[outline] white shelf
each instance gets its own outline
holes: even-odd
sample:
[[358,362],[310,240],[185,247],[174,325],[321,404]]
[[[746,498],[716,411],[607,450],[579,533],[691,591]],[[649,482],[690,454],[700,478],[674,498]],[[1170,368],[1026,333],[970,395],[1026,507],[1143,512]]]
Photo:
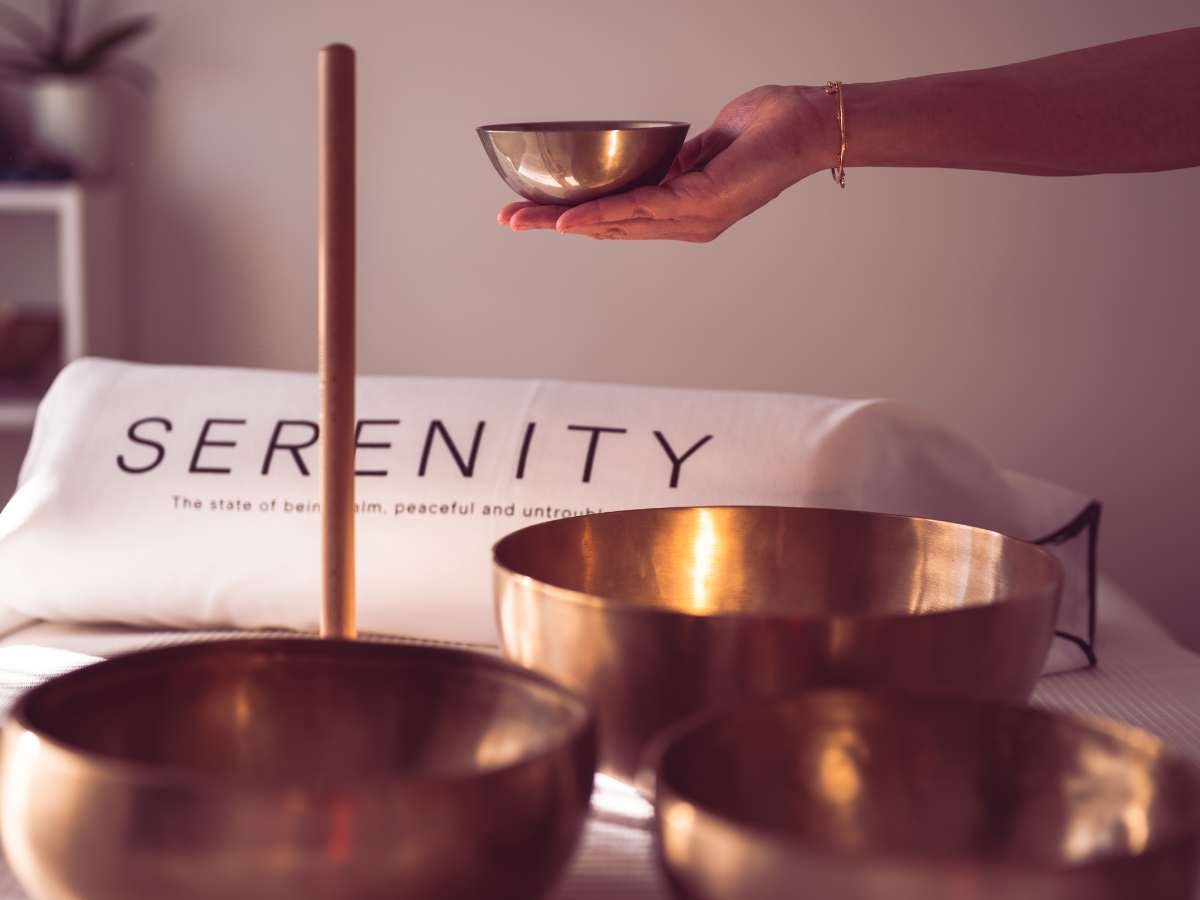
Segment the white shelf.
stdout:
[[[123,357],[123,319],[119,286],[119,233],[120,229],[119,200],[112,188],[85,186],[77,182],[0,184],[0,216],[27,215],[50,215],[55,219],[54,280],[57,287],[56,303],[60,318],[60,358],[63,365],[86,354]],[[27,430],[32,427],[38,399],[19,395],[15,397],[0,397],[0,430]],[[15,263],[7,260],[0,264],[0,279],[4,268]]]

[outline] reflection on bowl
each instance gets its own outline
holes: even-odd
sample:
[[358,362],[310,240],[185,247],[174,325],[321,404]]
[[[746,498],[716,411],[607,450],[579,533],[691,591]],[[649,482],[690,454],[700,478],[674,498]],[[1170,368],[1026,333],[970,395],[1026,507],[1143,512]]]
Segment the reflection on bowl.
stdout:
[[199,644],[132,654],[57,678],[25,695],[3,727],[1,823],[5,854],[22,884],[38,900],[79,897],[89,900],[210,900],[418,898],[533,898],[541,894],[566,861],[582,827],[592,785],[594,753],[590,715],[584,702],[548,680],[501,660],[448,649],[276,638]]
[[802,884],[805,895],[830,900],[876,897],[898,900],[1121,900],[1143,896],[1163,900],[1190,900],[1195,882],[1200,834],[1200,776],[1192,765],[1146,732],[1107,720],[1074,718],[1026,708],[959,699],[906,697],[845,691],[820,691],[749,705],[677,725],[656,765],[657,828],[662,859],[681,896],[703,900],[793,898]]
[[685,141],[689,125],[685,123],[628,121],[576,121],[504,124],[480,127],[476,130],[495,168],[510,187],[525,199],[541,204],[574,205],[643,186],[660,184]]
[[519,530],[497,542],[493,555],[498,622],[505,655],[590,697],[598,722],[601,770],[627,780],[635,774],[643,746],[662,727],[705,706],[817,686],[956,689],[974,696],[1025,701],[1031,693],[1052,640],[1061,585],[1060,564],[1042,548],[986,530],[928,520],[853,511],[770,507],[718,507],[624,511],[550,521]]

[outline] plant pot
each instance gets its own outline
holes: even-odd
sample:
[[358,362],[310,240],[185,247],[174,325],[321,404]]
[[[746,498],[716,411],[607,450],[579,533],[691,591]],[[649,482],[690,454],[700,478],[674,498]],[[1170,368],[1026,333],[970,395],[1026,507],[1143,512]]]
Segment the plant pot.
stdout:
[[103,177],[111,171],[113,151],[113,108],[109,80],[103,76],[73,75],[41,76],[30,91],[31,136],[35,147],[44,154],[69,165],[79,177]]

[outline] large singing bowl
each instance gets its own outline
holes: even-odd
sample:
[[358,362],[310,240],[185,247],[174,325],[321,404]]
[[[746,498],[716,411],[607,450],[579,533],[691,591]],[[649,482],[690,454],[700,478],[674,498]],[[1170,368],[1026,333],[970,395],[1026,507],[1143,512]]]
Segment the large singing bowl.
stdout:
[[985,530],[935,521],[854,511],[766,507],[720,507],[622,511],[556,520],[524,528],[498,541],[492,553],[498,624],[505,655],[588,696],[597,717],[600,770],[628,781],[634,778],[643,746],[662,727],[705,706],[819,686],[955,690],[974,696],[1024,702],[1031,693],[1052,641],[1062,579],[1059,563],[1042,548]]
[[1148,733],[1115,722],[984,702],[828,691],[759,702],[678,726],[656,766],[656,827],[662,860],[679,896],[696,900],[791,900],[802,896],[822,900],[1094,900],[1192,900],[1200,845],[1200,777],[1191,764]]
[[543,893],[567,859],[582,827],[591,791],[595,750],[587,703],[548,680],[502,660],[452,650],[295,639],[254,640],[178,646],[120,657],[58,678],[27,693],[4,726],[0,819],[5,853],[18,879],[36,900],[358,900],[390,898],[533,898]]
[[687,123],[635,121],[570,121],[490,125],[476,129],[490,160],[506,183],[523,198],[541,204],[572,205],[662,182],[684,142],[689,127]]

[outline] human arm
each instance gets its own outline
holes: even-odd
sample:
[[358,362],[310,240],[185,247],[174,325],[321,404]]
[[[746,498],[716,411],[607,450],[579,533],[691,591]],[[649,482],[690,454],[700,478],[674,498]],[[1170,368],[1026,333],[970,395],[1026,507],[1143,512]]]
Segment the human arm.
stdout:
[[[1068,175],[1165,170],[1200,165],[1200,27],[1084,49],[996,68],[843,86],[847,139],[845,166],[915,166],[974,169],[1036,175]],[[710,240],[805,176],[836,165],[840,141],[835,98],[822,87],[767,87],[749,92],[726,106],[709,129],[686,144],[663,185],[638,189],[571,208],[518,203],[502,209],[498,220],[516,230],[547,228],[599,238]],[[687,171],[705,159],[712,159],[701,171]]]

